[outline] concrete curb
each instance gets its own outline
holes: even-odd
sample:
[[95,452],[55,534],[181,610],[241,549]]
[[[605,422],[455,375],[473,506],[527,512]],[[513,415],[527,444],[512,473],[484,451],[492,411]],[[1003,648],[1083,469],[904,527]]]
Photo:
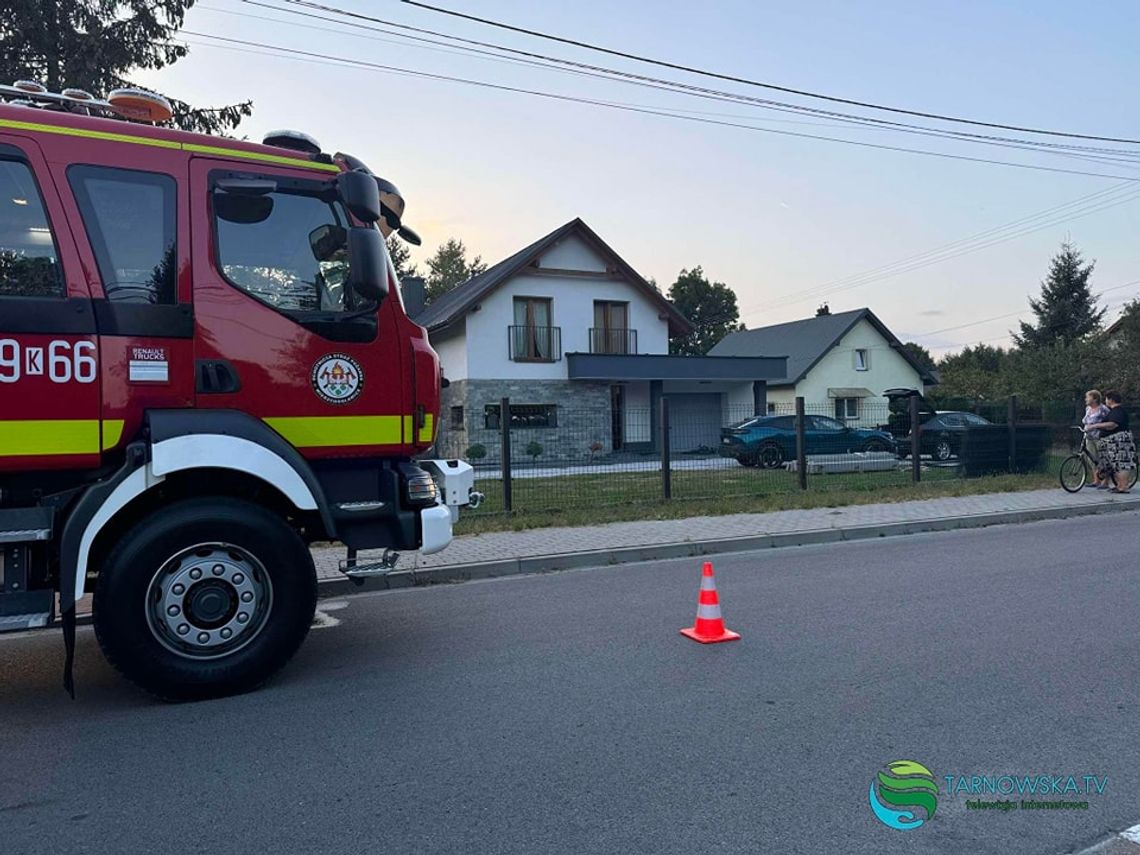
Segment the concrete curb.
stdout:
[[386,576],[356,582],[346,577],[322,580],[319,585],[319,597],[324,599],[371,591],[525,574],[532,574],[631,563],[799,546],[813,545],[924,533],[979,528],[1000,525],[1140,510],[1140,499],[1121,500],[1115,499],[1101,503],[1076,506],[1058,506],[859,526],[668,543],[506,559],[484,562],[438,566],[419,570],[397,570]]

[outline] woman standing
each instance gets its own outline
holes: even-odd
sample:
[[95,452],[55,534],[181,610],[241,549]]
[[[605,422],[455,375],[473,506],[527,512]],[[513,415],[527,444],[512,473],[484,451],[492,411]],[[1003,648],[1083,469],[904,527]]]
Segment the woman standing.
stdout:
[[1091,427],[1104,421],[1110,410],[1104,405],[1102,393],[1098,390],[1093,389],[1086,392],[1085,398],[1086,410],[1082,422],[1087,438],[1087,445],[1095,463],[1093,484],[1085,485],[1099,489],[1106,489],[1111,486],[1103,476],[1100,461],[1100,431]]
[[1102,437],[1099,456],[1102,472],[1109,478],[1115,480],[1114,493],[1129,493],[1130,472],[1137,466],[1136,448],[1129,426],[1129,417],[1122,405],[1120,393],[1115,391],[1107,391],[1104,396],[1109,410],[1103,421],[1089,425],[1089,429],[1100,430]]

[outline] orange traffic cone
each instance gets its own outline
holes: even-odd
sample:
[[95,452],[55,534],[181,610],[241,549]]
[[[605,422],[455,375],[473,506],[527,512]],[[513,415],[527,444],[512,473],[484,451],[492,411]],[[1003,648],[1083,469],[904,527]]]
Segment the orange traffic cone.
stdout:
[[696,618],[693,628],[680,629],[681,634],[701,643],[712,643],[736,640],[742,637],[737,633],[726,629],[720,608],[715,583],[712,562],[704,562]]

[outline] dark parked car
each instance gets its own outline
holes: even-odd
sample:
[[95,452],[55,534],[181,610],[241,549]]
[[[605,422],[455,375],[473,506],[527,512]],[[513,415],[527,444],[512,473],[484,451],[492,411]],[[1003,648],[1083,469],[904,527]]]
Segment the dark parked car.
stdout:
[[[919,429],[920,455],[929,455],[936,461],[944,462],[959,455],[967,427],[991,425],[990,421],[978,415],[968,412],[939,412],[922,423]],[[909,454],[910,438],[899,441],[898,447],[901,456],[905,457]]]
[[910,406],[910,398],[917,398],[919,423],[922,424],[937,414],[932,404],[917,389],[901,388],[892,388],[884,391],[882,395],[888,399],[888,422],[879,429],[886,430],[900,445],[909,435],[911,427]]
[[[722,430],[720,455],[734,458],[743,465],[770,468],[778,467],[786,460],[794,460],[796,455],[795,416],[777,416],[753,417]],[[804,424],[806,455],[841,454],[855,452],[895,452],[896,446],[889,433],[876,429],[851,428],[834,419],[824,416],[806,415]]]

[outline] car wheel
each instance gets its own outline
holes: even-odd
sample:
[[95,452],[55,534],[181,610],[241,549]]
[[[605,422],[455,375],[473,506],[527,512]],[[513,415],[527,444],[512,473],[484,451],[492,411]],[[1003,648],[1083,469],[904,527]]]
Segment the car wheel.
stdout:
[[933,455],[937,461],[944,462],[950,459],[953,454],[953,450],[949,439],[942,438],[938,440],[935,445]]
[[94,626],[98,641],[110,663],[137,685],[165,700],[186,700],[236,694],[256,687],[285,665],[302,643],[312,622],[316,603],[316,576],[310,552],[297,533],[279,517],[260,506],[236,499],[202,499],[181,501],[152,514],[125,535],[103,563],[95,589]]
[[759,449],[758,456],[759,465],[764,468],[777,468],[782,465],[784,458],[784,454],[782,449],[777,443],[766,443]]
[[872,438],[864,445],[863,450],[865,452],[872,453],[885,452],[890,450],[886,442],[880,439]]

